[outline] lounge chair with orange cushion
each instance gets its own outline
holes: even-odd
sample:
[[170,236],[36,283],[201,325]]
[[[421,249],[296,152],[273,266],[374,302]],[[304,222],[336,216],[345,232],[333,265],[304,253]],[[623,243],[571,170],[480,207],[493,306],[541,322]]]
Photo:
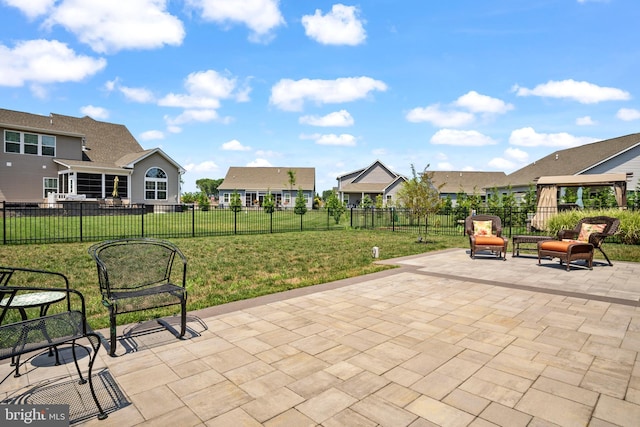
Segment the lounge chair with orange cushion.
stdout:
[[500,217],[492,215],[472,215],[465,218],[465,233],[469,236],[470,248],[470,257],[475,260],[476,251],[489,251],[498,257],[506,261],[506,256],[508,243],[508,239],[501,236],[502,230]]
[[572,230],[560,230],[558,233],[558,240],[574,240],[591,244],[602,253],[609,265],[612,266],[612,263],[602,248],[602,246],[606,238],[614,235],[618,230],[620,224],[620,220],[614,217],[602,216],[586,217],[580,220]]

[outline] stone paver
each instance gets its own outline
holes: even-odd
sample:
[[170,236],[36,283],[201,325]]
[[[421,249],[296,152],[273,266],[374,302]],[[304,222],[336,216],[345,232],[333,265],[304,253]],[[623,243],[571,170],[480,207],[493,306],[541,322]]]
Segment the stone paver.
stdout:
[[[116,350],[119,357],[111,358],[102,349],[94,368],[94,375],[109,373],[128,404],[115,408],[112,394],[98,393],[110,413],[107,422],[91,418],[77,424],[127,427],[175,425],[196,426],[406,426],[417,427],[440,426],[640,426],[640,288],[640,264],[616,262],[612,268],[598,263],[592,271],[576,268],[567,272],[554,261],[539,267],[533,257],[510,258],[505,262],[488,259],[471,260],[465,250],[457,249],[386,261],[401,268],[371,275],[189,313],[189,328],[193,333],[185,340],[177,340],[167,331],[132,337]],[[34,396],[53,381],[64,381],[75,368],[65,351],[65,364],[53,367],[46,356],[24,358],[23,377],[13,378],[8,362],[0,364],[0,400],[10,402],[18,396]],[[72,381],[88,410],[93,408],[87,387]],[[137,328],[123,325],[123,332]]]

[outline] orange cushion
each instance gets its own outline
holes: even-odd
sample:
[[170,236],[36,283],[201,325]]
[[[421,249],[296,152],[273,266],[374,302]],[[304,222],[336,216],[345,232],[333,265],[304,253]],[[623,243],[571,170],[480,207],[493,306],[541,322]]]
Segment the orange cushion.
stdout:
[[566,241],[550,240],[548,241],[544,241],[540,243],[540,249],[558,252],[567,252],[569,246],[577,242],[573,241]]
[[478,245],[503,246],[505,244],[504,239],[494,236],[476,236],[475,240],[475,244]]
[[486,221],[473,221],[474,236],[491,236],[493,235],[492,230],[492,223],[491,219]]
[[584,242],[588,242],[590,234],[595,233],[601,233],[607,225],[605,224],[591,224],[583,223],[577,240]]

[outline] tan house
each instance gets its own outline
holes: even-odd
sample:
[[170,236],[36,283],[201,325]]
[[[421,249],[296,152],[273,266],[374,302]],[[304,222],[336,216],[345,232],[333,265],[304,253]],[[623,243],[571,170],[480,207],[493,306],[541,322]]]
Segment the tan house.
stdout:
[[[640,175],[640,133],[637,133],[583,145],[577,147],[556,151],[506,176],[499,190],[504,192],[507,186],[511,186],[514,193],[522,195],[527,191],[530,185],[535,186],[540,177],[593,175],[600,174],[625,174],[627,178],[627,191],[640,190],[637,186]],[[484,188],[490,192],[491,187]],[[584,180],[589,181],[588,176]]]
[[365,196],[369,196],[375,202],[378,195],[383,197],[384,206],[393,206],[396,202],[398,190],[407,179],[403,176],[394,172],[378,160],[366,167],[337,177],[338,184],[337,188],[338,196],[348,207],[358,207]]
[[[270,192],[274,196],[277,208],[294,208],[299,188],[304,194],[306,208],[311,209],[313,205],[313,200],[316,193],[315,180],[315,168],[303,167],[230,167],[222,183],[218,186],[219,198],[219,207],[229,207],[232,194],[236,191],[240,196],[243,207],[262,207],[265,195]],[[292,184],[291,175],[296,181]]]
[[469,195],[476,195],[480,197],[482,201],[486,201],[487,189],[502,186],[507,175],[503,172],[464,171],[434,171],[432,179],[434,186],[439,189],[441,199],[450,197],[452,201],[452,205],[455,206],[457,201],[457,193],[463,193]]
[[89,117],[78,118],[56,114],[45,116],[9,110],[0,109],[0,130],[4,144],[0,152],[0,201],[21,202],[56,202],[68,200],[102,200],[116,195],[126,203],[165,204],[177,204],[180,199],[180,176],[186,171],[159,148],[144,150],[125,126],[95,120]]

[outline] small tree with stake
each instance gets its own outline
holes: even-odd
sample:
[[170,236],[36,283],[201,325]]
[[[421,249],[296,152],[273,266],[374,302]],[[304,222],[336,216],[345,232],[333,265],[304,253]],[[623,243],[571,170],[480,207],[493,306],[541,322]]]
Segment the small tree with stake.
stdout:
[[303,215],[307,213],[307,208],[302,188],[299,188],[297,194],[295,203],[294,212],[295,214],[300,215],[300,229],[302,230],[303,226],[302,225],[302,219]]
[[[420,224],[420,219],[425,217],[425,234],[426,236],[427,220],[428,214],[436,212],[440,209],[442,202],[439,196],[439,190],[443,184],[436,188],[433,182],[433,172],[428,172],[428,164],[419,175],[416,173],[414,165],[411,166],[413,177],[402,185],[398,193],[398,199],[403,206],[411,211],[411,212],[418,220],[418,227]],[[419,235],[418,241],[423,241],[422,236]]]

